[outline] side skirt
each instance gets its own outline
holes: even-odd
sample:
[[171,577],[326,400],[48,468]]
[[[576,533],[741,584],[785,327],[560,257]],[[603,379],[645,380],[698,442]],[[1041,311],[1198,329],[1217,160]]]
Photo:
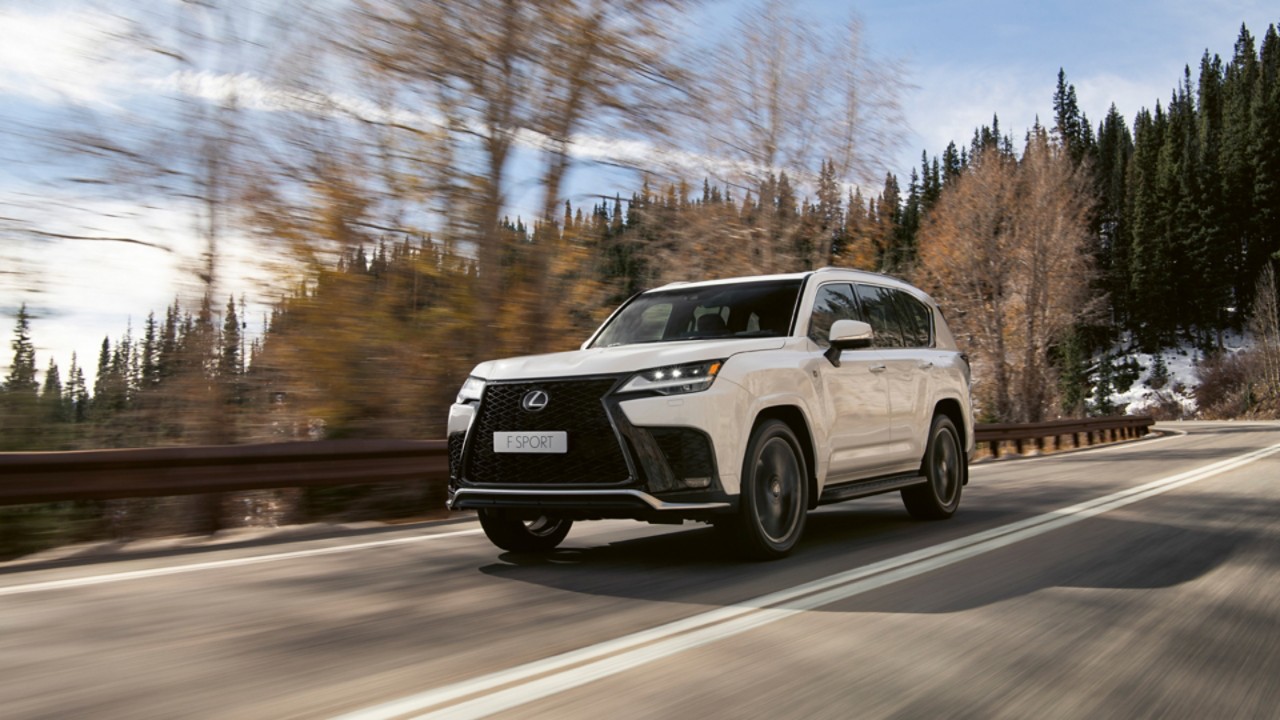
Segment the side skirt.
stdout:
[[928,482],[926,477],[914,473],[902,475],[896,475],[844,483],[825,487],[817,504],[822,505],[894,491]]

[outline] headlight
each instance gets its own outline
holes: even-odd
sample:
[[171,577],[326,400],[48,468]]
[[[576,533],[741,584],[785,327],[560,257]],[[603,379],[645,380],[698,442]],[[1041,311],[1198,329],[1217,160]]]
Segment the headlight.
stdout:
[[464,383],[457,396],[456,401],[457,404],[465,404],[471,402],[478,402],[480,399],[486,384],[485,380],[471,375]]
[[723,364],[724,360],[713,360],[704,362],[657,368],[638,373],[629,379],[617,392],[621,393],[642,392],[651,392],[665,395],[682,394],[703,391],[710,387]]

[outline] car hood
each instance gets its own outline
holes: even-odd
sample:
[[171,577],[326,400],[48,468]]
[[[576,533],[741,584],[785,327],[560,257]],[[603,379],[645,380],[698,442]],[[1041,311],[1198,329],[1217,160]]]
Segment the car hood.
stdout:
[[543,379],[578,376],[618,374],[641,371],[652,368],[726,358],[739,353],[780,349],[785,345],[786,337],[686,341],[659,343],[647,343],[508,358],[480,363],[471,373],[476,376],[488,380]]

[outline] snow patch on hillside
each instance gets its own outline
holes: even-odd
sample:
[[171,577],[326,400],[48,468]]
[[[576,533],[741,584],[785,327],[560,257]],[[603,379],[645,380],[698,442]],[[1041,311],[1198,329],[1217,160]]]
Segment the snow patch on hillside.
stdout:
[[[1118,367],[1127,365],[1138,370],[1137,379],[1125,389],[1123,381],[1115,383],[1119,386],[1106,399],[1118,414],[1147,414],[1160,407],[1170,408],[1177,407],[1184,417],[1194,417],[1198,409],[1194,394],[1198,381],[1195,371],[1196,365],[1204,356],[1189,340],[1154,354],[1140,352],[1135,349],[1132,339],[1126,333],[1111,351],[1112,364]],[[1223,337],[1224,349],[1231,354],[1247,348],[1247,338],[1240,333],[1228,332]],[[1095,373],[1089,378],[1096,386],[1100,374]]]

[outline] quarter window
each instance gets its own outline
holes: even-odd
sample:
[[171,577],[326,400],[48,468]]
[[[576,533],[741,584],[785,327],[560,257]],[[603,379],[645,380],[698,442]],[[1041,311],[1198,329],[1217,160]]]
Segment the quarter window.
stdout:
[[897,290],[891,290],[892,294],[896,303],[898,314],[904,333],[904,338],[908,347],[932,347],[932,332],[931,314],[927,306],[907,293]]
[[904,336],[890,289],[858,284],[857,293],[868,322],[872,327],[874,335],[874,346],[896,348],[905,346]]

